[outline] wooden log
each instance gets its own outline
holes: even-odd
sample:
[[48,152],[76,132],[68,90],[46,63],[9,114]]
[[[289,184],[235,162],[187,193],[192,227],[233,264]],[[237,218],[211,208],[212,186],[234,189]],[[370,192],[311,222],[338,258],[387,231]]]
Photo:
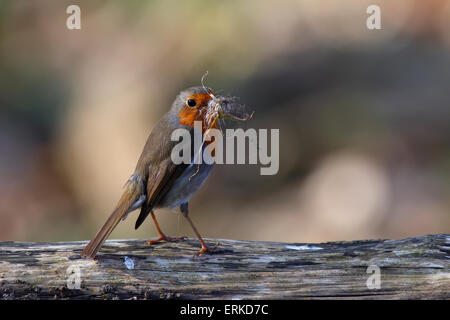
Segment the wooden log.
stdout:
[[192,239],[177,243],[163,243],[151,246],[146,245],[143,240],[108,240],[95,261],[80,259],[80,253],[86,242],[31,243],[19,242],[0,242],[0,299],[159,299],[163,298],[192,299],[321,299],[325,298],[390,299],[448,299],[450,295],[450,235],[440,234],[397,240],[371,240],[314,244],[259,242],[207,239],[208,244],[220,243],[216,253],[198,258],[192,257],[199,248],[198,240]]

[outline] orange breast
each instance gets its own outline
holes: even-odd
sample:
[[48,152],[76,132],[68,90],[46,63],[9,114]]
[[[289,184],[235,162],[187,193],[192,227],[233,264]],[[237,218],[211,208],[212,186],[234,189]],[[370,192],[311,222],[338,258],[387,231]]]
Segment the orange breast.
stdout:
[[198,108],[193,108],[183,107],[179,113],[179,120],[180,124],[193,127],[195,121],[200,121],[203,119],[202,118],[198,111]]
[[[179,122],[184,125],[193,127],[195,121],[203,121],[204,116],[206,111],[204,107],[208,104],[209,100],[211,100],[211,96],[208,94],[200,93],[196,93],[188,97],[188,99],[193,99],[197,102],[197,106],[193,107],[184,106],[179,113]],[[204,130],[207,128],[203,128]],[[201,110],[201,112],[198,111]]]

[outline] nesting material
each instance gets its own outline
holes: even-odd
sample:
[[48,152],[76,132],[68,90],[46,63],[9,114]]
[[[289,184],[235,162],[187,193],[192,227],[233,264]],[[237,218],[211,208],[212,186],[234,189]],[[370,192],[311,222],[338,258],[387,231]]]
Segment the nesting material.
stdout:
[[[204,89],[210,96],[211,100],[209,101],[204,119],[204,124],[207,129],[207,131],[214,127],[215,123],[219,120],[244,121],[247,121],[252,119],[254,112],[250,113],[247,112],[245,106],[239,102],[239,98],[230,96],[215,96],[204,84],[204,79],[208,73],[207,71],[202,77],[201,82]],[[223,131],[219,121],[218,125],[220,130]]]
[[[198,151],[199,155],[198,159],[200,159],[204,144],[208,138],[210,130],[217,127],[223,135],[223,131],[221,121],[227,120],[236,121],[247,121],[252,119],[254,112],[250,114],[245,110],[245,106],[240,103],[238,97],[224,96],[215,96],[204,84],[204,79],[208,73],[207,71],[202,77],[201,81],[204,91],[210,95],[211,99],[208,103],[203,120],[203,124],[206,129],[203,135],[202,143],[200,148]],[[190,178],[196,175],[199,171],[200,163],[198,163],[198,169]]]

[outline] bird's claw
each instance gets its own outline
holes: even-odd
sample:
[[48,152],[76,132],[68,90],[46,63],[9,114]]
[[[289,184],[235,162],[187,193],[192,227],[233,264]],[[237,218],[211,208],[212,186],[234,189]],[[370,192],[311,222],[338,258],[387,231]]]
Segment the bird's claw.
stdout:
[[194,258],[199,257],[206,253],[212,254],[216,252],[216,250],[220,244],[219,243],[215,243],[217,244],[212,248],[207,247],[209,246],[203,245],[202,247],[194,256]]
[[146,241],[145,244],[150,245],[151,245],[162,242],[177,242],[186,240],[186,237],[182,236],[183,237],[173,237],[165,236],[161,236],[157,239],[151,240]]

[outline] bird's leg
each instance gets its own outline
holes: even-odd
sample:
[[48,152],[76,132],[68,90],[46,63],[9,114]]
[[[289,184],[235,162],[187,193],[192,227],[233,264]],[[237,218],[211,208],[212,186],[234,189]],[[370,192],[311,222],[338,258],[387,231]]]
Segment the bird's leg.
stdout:
[[201,247],[200,251],[196,254],[196,256],[200,256],[205,253],[212,253],[217,246],[218,244],[212,249],[209,248],[206,244],[194,225],[192,221],[189,216],[188,204],[187,202],[180,205],[180,209],[184,217],[187,219],[195,233],[200,242],[202,247]]
[[185,240],[185,237],[170,237],[165,235],[160,228],[152,209],[152,211],[150,213],[155,224],[157,231],[159,235],[159,238],[154,240],[149,240],[145,242],[146,244],[151,245],[161,242],[174,242],[181,241]]

